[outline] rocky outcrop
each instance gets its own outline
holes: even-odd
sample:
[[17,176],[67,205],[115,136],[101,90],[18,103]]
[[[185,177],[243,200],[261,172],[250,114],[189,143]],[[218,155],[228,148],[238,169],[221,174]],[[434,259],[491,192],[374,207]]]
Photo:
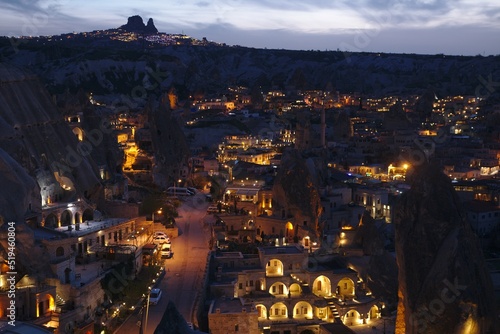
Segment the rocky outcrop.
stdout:
[[[40,195],[46,199],[51,196],[52,201],[70,201],[80,197],[90,199],[96,203],[101,194],[97,169],[92,160],[88,158],[88,151],[94,149],[91,141],[84,144],[78,141],[66,122],[59,113],[45,89],[35,77],[15,67],[0,63],[0,136],[1,162],[5,169],[1,176],[10,187],[1,187],[0,198],[6,205],[2,205],[0,214],[9,220],[24,221],[24,212],[40,210]],[[13,206],[8,205],[14,198],[18,202]]]
[[360,268],[360,273],[372,293],[383,300],[389,305],[394,307],[397,301],[398,281],[398,270],[395,257],[385,250],[385,237],[381,226],[377,226],[377,222],[371,217],[368,211],[365,211],[363,215],[353,240],[353,245],[362,249],[365,256],[369,256],[369,260],[365,267]]
[[167,305],[164,313],[158,325],[154,331],[154,334],[187,334],[193,332],[188,326],[187,322],[185,320],[179,312],[172,301],[169,301]]
[[26,170],[18,163],[6,152],[0,148],[0,183],[4,190],[4,194],[0,195],[0,216],[6,222],[14,222],[23,221],[26,211],[41,212],[41,206],[40,189],[37,183],[33,177],[27,174]]
[[147,23],[146,27],[145,28],[145,33],[150,34],[154,34],[158,33],[158,29],[155,26],[152,18],[150,18]]
[[366,270],[366,284],[374,296],[378,297],[385,301],[391,309],[396,306],[398,298],[398,268],[394,255],[384,251],[382,253],[371,255]]
[[128,18],[127,24],[120,26],[119,28],[126,31],[131,32],[139,33],[154,34],[158,32],[157,28],[154,25],[152,17],[148,20],[147,25],[145,25],[141,16],[137,15]]
[[333,139],[338,142],[347,141],[352,137],[354,132],[352,123],[350,119],[349,114],[345,111],[341,111],[337,114],[335,114],[333,121]]
[[478,240],[461,211],[460,203],[449,178],[445,176],[437,166],[427,164],[418,169],[412,176],[412,188],[402,196],[395,208],[396,240],[396,251],[399,270],[399,301],[396,333],[406,334],[421,333],[498,333],[495,322],[496,314],[493,286],[485,264]]
[[296,222],[307,222],[303,228],[309,228],[317,234],[318,217],[321,212],[321,205],[320,198],[306,164],[298,150],[292,149],[284,151],[279,170],[274,182],[273,191],[273,210],[276,216],[284,218],[288,216],[293,216]]
[[374,219],[370,216],[369,212],[365,211],[362,217],[354,238],[354,243],[358,246],[362,248],[364,255],[381,255],[384,251],[385,239],[382,233],[378,228]]
[[181,176],[181,168],[187,168],[187,162],[190,151],[183,132],[177,121],[172,115],[169,105],[168,95],[164,94],[157,107],[151,101],[147,109],[148,116],[155,159],[155,164],[153,172],[155,184],[161,187],[166,188],[174,185]]

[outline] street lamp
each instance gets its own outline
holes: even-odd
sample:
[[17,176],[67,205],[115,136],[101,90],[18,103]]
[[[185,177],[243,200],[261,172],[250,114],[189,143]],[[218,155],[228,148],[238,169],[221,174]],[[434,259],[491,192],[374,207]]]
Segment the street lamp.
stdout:
[[[174,180],[174,196],[176,196],[176,183]],[[179,184],[180,187],[180,183],[183,181],[180,179],[179,179],[177,181]]]
[[153,224],[155,221],[155,213],[158,215],[161,215],[162,214],[162,210],[161,208],[155,212],[153,212],[152,214]]
[[[145,316],[145,317],[144,321],[141,324],[143,323],[145,325],[140,327],[140,329],[139,334],[146,333],[147,333],[147,325],[149,308],[150,296],[150,291],[148,291],[147,301],[146,308],[146,312],[144,316],[144,311],[143,313],[143,317]],[[152,289],[150,288],[152,287],[148,287],[148,290]]]

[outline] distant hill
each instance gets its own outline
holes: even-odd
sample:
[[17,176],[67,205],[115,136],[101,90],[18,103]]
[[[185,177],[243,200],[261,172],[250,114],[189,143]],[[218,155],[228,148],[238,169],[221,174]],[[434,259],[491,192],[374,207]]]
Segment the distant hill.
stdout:
[[[12,41],[6,38],[0,40],[0,60],[28,67],[42,77],[51,92],[56,93],[67,89],[75,91],[80,88],[102,94],[129,94],[138,85],[166,89],[174,85],[181,99],[194,91],[216,92],[230,85],[240,85],[262,89],[326,89],[344,92],[358,92],[364,95],[420,94],[431,89],[437,96],[454,95],[486,95],[497,88],[487,87],[488,83],[500,81],[500,56],[465,56],[394,54],[360,52],[346,53],[339,51],[300,51],[260,49],[212,44],[186,39],[167,46],[140,39],[127,42],[125,37],[120,39],[120,30],[65,36],[59,39],[37,39]],[[140,16],[133,16],[120,29],[130,31],[156,31],[151,18],[145,26]]]

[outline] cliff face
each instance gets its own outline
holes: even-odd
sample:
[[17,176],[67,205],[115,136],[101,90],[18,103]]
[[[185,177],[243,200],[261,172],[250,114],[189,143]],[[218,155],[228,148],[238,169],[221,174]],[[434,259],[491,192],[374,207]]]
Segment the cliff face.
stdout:
[[282,216],[282,211],[284,211],[286,216],[289,214],[293,216],[297,222],[307,221],[310,228],[317,229],[318,217],[321,211],[321,205],[320,198],[307,167],[305,161],[297,150],[290,149],[285,151],[283,154],[279,170],[274,182],[273,191],[273,210],[277,216]]
[[22,166],[18,163],[6,152],[0,148],[0,182],[4,193],[0,195],[0,217],[3,217],[5,222],[15,222],[24,220],[24,216],[27,210],[30,210],[30,203],[32,212],[41,212],[41,207],[40,188],[34,179],[26,173]]
[[[16,68],[0,63],[0,143],[2,167],[9,170],[1,176],[13,188],[4,186],[0,190],[0,197],[2,204],[0,214],[8,220],[24,221],[24,212],[40,210],[40,193],[44,202],[49,196],[53,200],[65,201],[74,200],[79,196],[95,200],[99,197],[100,184],[96,168],[92,161],[88,159],[88,150],[93,148],[92,143],[79,143],[68,125],[58,112],[45,89],[36,78]],[[15,197],[16,205],[8,205]]]
[[395,208],[396,240],[396,251],[399,270],[399,301],[396,333],[498,333],[495,327],[495,318],[496,314],[493,288],[477,238],[464,218],[460,208],[460,202],[449,180],[436,166],[426,165],[412,175],[413,181],[411,189],[403,195]]
[[369,212],[365,211],[361,219],[358,229],[355,234],[354,241],[358,246],[362,248],[364,255],[380,255],[384,253],[384,246],[385,242],[384,237],[379,229],[377,228],[375,220],[369,215]]
[[171,111],[168,106],[168,96],[163,96],[158,107],[154,108],[150,106],[148,111],[151,131],[151,135],[155,158],[155,164],[154,175],[155,183],[164,188],[172,186],[181,177],[180,170],[187,166],[187,161],[189,153],[189,149],[183,132],[177,121],[172,115]]

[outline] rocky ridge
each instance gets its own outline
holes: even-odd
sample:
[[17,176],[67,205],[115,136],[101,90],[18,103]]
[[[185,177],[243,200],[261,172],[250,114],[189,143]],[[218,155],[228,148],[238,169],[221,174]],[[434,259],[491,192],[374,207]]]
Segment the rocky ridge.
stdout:
[[395,209],[396,239],[396,251],[399,270],[398,313],[396,324],[396,333],[401,334],[427,333],[431,334],[452,333],[499,333],[495,323],[496,311],[492,282],[486,268],[478,240],[461,210],[460,202],[451,184],[451,180],[441,172],[440,168],[432,164],[426,164],[415,171],[412,176],[412,185],[409,191],[402,195]]

